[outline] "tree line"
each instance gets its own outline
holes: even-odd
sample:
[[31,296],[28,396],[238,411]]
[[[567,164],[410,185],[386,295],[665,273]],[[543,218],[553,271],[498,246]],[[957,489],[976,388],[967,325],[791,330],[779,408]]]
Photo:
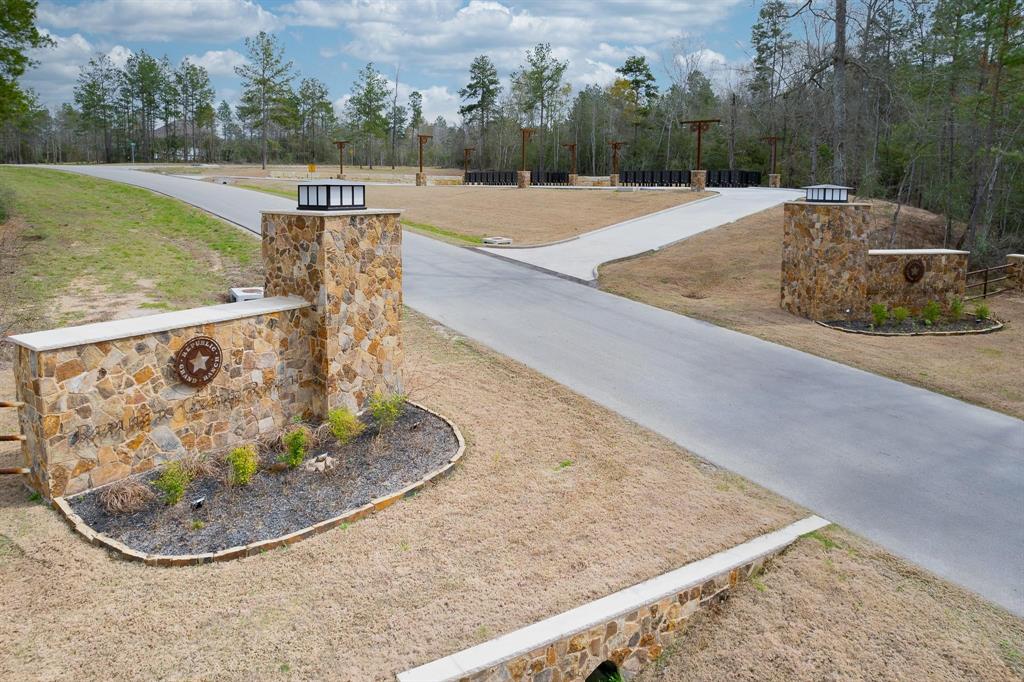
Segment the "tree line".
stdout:
[[359,72],[340,111],[336,112],[324,82],[299,76],[275,36],[263,33],[246,40],[246,63],[235,70],[242,83],[241,101],[233,107],[223,100],[218,105],[205,69],[186,60],[177,65],[140,51],[119,68],[100,55],[83,67],[71,102],[50,113],[27,92],[16,111],[3,113],[2,147],[5,161],[128,161],[168,161],[333,163],[338,155],[333,140],[348,139],[346,164],[378,166],[415,164],[418,132],[434,135],[425,150],[428,165],[461,167],[464,149],[471,146],[471,169],[518,168],[523,126],[536,130],[528,146],[528,167],[539,170],[569,170],[568,143],[576,144],[579,174],[602,175],[611,171],[611,141],[623,141],[621,169],[686,169],[694,167],[695,136],[681,121],[699,118],[719,119],[703,140],[703,167],[771,171],[769,136],[778,137],[776,164],[787,186],[824,182],[853,185],[858,193],[930,209],[947,216],[946,245],[993,253],[1021,248],[1024,220],[1024,29],[1021,0],[838,0],[797,3],[764,0],[751,30],[749,63],[731,68],[709,59],[699,45],[678,41],[661,60],[661,86],[646,55],[627,56],[610,84],[574,88],[565,78],[569,64],[556,58],[547,43],[529,49],[504,86],[491,57],[479,54],[469,65],[457,121],[425,121],[422,95],[415,91],[400,102],[400,70],[385,75],[370,62]]

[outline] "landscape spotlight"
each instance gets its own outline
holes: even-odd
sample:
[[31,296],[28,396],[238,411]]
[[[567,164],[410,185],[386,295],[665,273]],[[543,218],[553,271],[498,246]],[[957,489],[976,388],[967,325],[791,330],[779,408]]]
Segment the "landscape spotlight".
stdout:
[[818,184],[804,187],[806,200],[816,202],[843,203],[847,202],[850,187],[831,184]]
[[324,211],[365,209],[365,185],[335,181],[316,181],[298,183],[298,210],[317,210]]

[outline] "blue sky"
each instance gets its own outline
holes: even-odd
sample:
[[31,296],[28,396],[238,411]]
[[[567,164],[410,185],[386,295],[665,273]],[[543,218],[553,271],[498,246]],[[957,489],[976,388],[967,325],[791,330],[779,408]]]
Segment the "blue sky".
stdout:
[[157,56],[167,55],[176,63],[186,56],[208,68],[219,98],[236,103],[240,87],[232,68],[244,60],[244,38],[263,30],[277,34],[299,73],[323,79],[340,108],[359,69],[370,60],[392,80],[398,66],[400,100],[415,88],[424,94],[425,113],[430,120],[441,114],[451,122],[457,121],[458,89],[463,86],[471,59],[480,53],[491,55],[504,82],[521,62],[524,51],[538,42],[550,42],[557,57],[570,61],[567,77],[577,88],[590,83],[607,84],[614,78],[614,71],[630,54],[646,54],[661,84],[670,83],[669,72],[679,56],[697,56],[704,69],[723,81],[746,61],[750,30],[760,4],[753,0],[121,0],[39,0],[38,23],[58,42],[55,49],[35,51],[39,66],[26,74],[24,84],[35,89],[46,106],[70,100],[78,68],[96,53],[107,53],[119,64],[132,52],[144,49]]

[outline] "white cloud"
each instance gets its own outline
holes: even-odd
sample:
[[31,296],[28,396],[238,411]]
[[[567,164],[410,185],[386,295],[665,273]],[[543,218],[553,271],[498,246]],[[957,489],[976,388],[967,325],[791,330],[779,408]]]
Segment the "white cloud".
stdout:
[[133,40],[173,41],[231,40],[253,35],[261,30],[271,31],[280,27],[281,23],[276,16],[252,0],[85,0],[75,5],[63,5],[50,0],[44,0],[38,7],[38,20],[41,25],[61,29],[70,29],[98,35],[111,35]]
[[245,57],[233,49],[225,50],[210,50],[199,56],[193,55],[188,55],[188,59],[193,63],[203,67],[212,75],[233,75],[235,67],[245,64],[247,61]]
[[[38,94],[43,104],[51,107],[73,100],[73,91],[80,68],[92,58],[103,52],[78,32],[65,37],[43,29],[42,31],[56,42],[53,48],[29,50],[30,57],[38,62],[38,66],[26,72],[22,80],[23,85],[34,89]],[[115,45],[105,53],[117,66],[123,66],[133,51],[121,45]]]

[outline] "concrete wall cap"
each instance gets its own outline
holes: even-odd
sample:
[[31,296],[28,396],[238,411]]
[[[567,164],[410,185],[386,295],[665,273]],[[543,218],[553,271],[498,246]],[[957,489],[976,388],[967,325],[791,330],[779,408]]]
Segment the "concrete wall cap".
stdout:
[[129,338],[178,329],[245,318],[308,307],[312,304],[299,296],[278,296],[247,301],[195,308],[171,312],[21,334],[8,337],[10,342],[38,352],[73,347],[93,343]]
[[868,255],[965,255],[969,255],[970,252],[965,250],[941,249],[873,249],[868,251]]

